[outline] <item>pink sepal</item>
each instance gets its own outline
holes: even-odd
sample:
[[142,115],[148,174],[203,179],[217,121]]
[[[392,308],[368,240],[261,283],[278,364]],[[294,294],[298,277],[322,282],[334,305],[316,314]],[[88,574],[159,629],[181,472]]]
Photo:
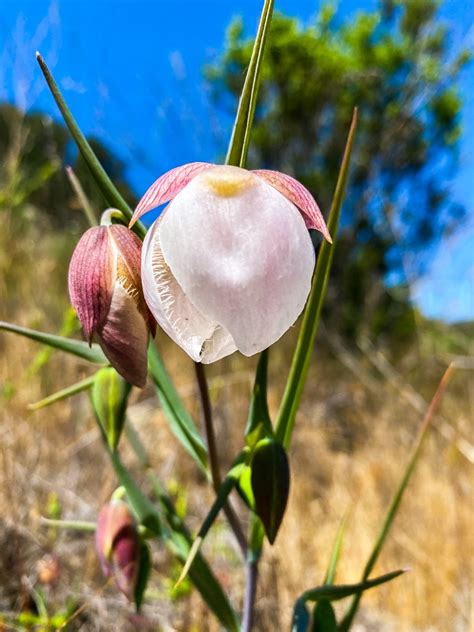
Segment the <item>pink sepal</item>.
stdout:
[[285,174],[271,170],[254,170],[253,173],[263,179],[298,207],[303,217],[308,228],[315,229],[322,233],[326,240],[332,244],[332,240],[321,212],[315,200],[308,190],[300,183],[295,179]]
[[215,167],[214,164],[202,162],[193,162],[175,168],[167,172],[158,178],[149,188],[139,202],[135,210],[129,225],[129,228],[145,214],[156,207],[173,199],[195,176],[204,171]]

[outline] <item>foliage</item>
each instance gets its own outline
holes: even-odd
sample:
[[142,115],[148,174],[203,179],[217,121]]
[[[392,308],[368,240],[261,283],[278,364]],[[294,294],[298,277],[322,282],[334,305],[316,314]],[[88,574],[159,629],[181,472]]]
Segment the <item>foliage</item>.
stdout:
[[[436,15],[438,0],[381,0],[375,12],[360,11],[341,22],[334,5],[326,2],[314,19],[304,26],[296,18],[275,14],[269,36],[268,51],[263,62],[261,86],[249,158],[250,165],[290,172],[312,191],[324,212],[328,207],[353,106],[359,106],[358,144],[353,159],[354,168],[342,220],[342,230],[328,300],[331,324],[350,335],[372,332],[377,336],[388,328],[399,337],[413,332],[414,322],[407,304],[407,292],[403,282],[406,257],[416,261],[408,276],[422,272],[423,262],[420,251],[456,223],[462,211],[448,200],[448,178],[456,163],[456,144],[461,132],[461,100],[456,81],[469,56],[463,50],[453,60],[449,53],[450,35]],[[239,96],[253,43],[245,37],[243,22],[236,18],[229,28],[226,48],[220,59],[206,71],[217,101],[224,109]],[[399,284],[397,292],[387,289],[385,282],[388,275]]]

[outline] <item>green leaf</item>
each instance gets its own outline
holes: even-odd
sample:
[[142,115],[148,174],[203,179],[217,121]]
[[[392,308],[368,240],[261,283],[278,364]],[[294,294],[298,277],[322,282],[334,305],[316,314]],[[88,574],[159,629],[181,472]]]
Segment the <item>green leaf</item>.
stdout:
[[208,469],[207,450],[202,438],[197,429],[191,417],[185,408],[168,375],[156,346],[150,343],[148,353],[149,369],[152,379],[155,384],[160,402],[171,429],[177,438],[183,446],[198,464],[203,471],[208,475]]
[[6,331],[20,335],[49,346],[60,350],[86,360],[92,363],[105,365],[109,364],[107,359],[98,345],[94,344],[90,346],[86,342],[58,336],[23,327],[6,322],[0,320],[0,330]]
[[241,474],[238,480],[236,489],[241,497],[247,505],[252,511],[255,511],[255,500],[252,488],[251,481],[251,475],[252,471],[250,465],[243,466]]
[[304,592],[301,598],[304,601],[316,602],[322,599],[329,601],[335,601],[357,594],[361,593],[369,589],[380,585],[392,580],[406,572],[405,569],[394,571],[371,580],[367,580],[356,584],[340,585],[324,585]]
[[238,109],[226,160],[226,164],[245,167],[253,122],[260,80],[261,66],[267,37],[273,11],[273,0],[265,0],[253,49],[242,92],[240,97]]
[[256,371],[255,380],[249,410],[247,425],[245,432],[246,442],[249,447],[253,448],[259,440],[266,436],[270,438],[274,435],[267,402],[267,383],[268,361],[268,349],[261,352]]
[[58,391],[37,402],[28,405],[28,409],[33,410],[37,410],[51,405],[57,402],[68,398],[78,393],[91,388],[94,383],[95,375],[86,378],[76,383]]
[[158,511],[147,497],[143,493],[133,478],[123,464],[117,452],[109,452],[113,467],[120,483],[125,489],[128,501],[139,522],[146,527],[157,536],[162,536],[161,518]]
[[337,566],[340,556],[347,523],[347,514],[342,521],[337,533],[335,541],[333,546],[329,563],[324,582],[324,584],[330,585],[334,583],[336,572]]
[[305,603],[301,598],[295,601],[294,607],[291,628],[291,632],[307,632],[308,627],[310,622],[310,616],[307,608]]
[[151,561],[151,554],[148,545],[142,541],[140,545],[140,554],[138,574],[137,580],[134,593],[134,598],[136,609],[138,612],[143,602],[144,594],[146,589],[152,566]]
[[[214,575],[202,554],[198,552],[189,571],[189,577],[201,595],[208,606],[226,629],[232,632],[239,632],[240,626],[238,619],[221,585]],[[177,513],[173,503],[154,473],[150,471],[149,478],[153,491],[160,502],[164,515],[169,526],[169,530],[163,531],[163,537],[167,545],[184,565],[189,556],[193,542],[192,537],[182,519]]]
[[251,481],[255,502],[256,512],[263,524],[269,542],[273,544],[277,535],[286,507],[289,493],[290,475],[288,460],[285,450],[279,442],[271,439],[264,439],[257,444],[253,456]]
[[175,586],[177,586],[185,579],[205,537],[214,523],[220,511],[225,505],[230,494],[236,485],[240,477],[245,464],[246,454],[243,452],[237,457],[232,468],[228,473],[217,491],[215,500],[204,521],[198,532],[197,536],[192,546],[181,574]]
[[310,294],[308,298],[298,339],[276,424],[275,436],[285,447],[289,447],[295,420],[305,383],[320,319],[321,310],[325,299],[329,275],[333,257],[338,225],[349,172],[350,158],[356,129],[357,113],[355,109],[346,145],[328,221],[328,228],[333,240],[333,244],[323,241],[318,256]]
[[[127,423],[126,428],[127,437],[142,467],[147,471],[149,480],[152,490],[159,502],[167,524],[162,524],[161,536],[169,550],[184,564],[189,555],[192,543],[192,537],[169,496],[164,489],[161,483],[149,466],[150,461],[138,434],[130,423]],[[226,629],[232,632],[238,632],[240,628],[238,619],[221,585],[210,569],[204,557],[198,553],[189,572],[189,577],[210,609]]]
[[[397,514],[404,494],[420,456],[422,448],[436,411],[439,406],[447,386],[454,372],[458,367],[455,360],[448,367],[442,377],[423,419],[418,436],[404,472],[386,513],[381,528],[363,572],[362,579],[366,579],[373,569]],[[359,606],[361,594],[357,594],[352,601],[344,618],[340,625],[341,632],[348,632],[351,626]]]
[[[64,99],[55,80],[41,55],[37,52],[36,57],[46,81],[67,126],[96,182],[110,206],[115,207],[122,211],[127,218],[131,220],[132,211],[108,176],[79,127]],[[145,231],[141,226],[138,230],[143,236]]]
[[328,600],[323,599],[323,600],[318,601],[313,611],[313,620],[311,632],[337,632],[337,622],[333,607]]
[[91,395],[93,407],[99,424],[110,449],[114,451],[118,445],[125,421],[128,399],[131,389],[131,385],[127,382],[111,367],[104,367],[96,373]]

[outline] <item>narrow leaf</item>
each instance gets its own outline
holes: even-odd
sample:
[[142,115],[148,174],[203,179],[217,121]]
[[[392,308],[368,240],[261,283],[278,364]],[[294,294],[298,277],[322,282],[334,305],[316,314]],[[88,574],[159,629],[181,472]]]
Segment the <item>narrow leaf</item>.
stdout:
[[253,454],[251,482],[255,501],[256,512],[263,524],[269,541],[273,544],[277,535],[286,507],[289,493],[290,473],[287,455],[282,445],[276,441],[269,439],[264,439],[258,443]]
[[[212,572],[204,557],[198,552],[189,571],[189,577],[210,609],[219,620],[226,630],[233,632],[239,632],[240,626],[236,615],[229,602],[228,598],[221,585]],[[173,503],[154,473],[150,471],[149,478],[153,491],[160,503],[170,530],[163,530],[163,537],[167,545],[183,564],[188,559],[192,545],[192,537],[182,519],[177,513]]]
[[46,345],[76,356],[93,363],[107,365],[108,361],[99,346],[95,344],[90,345],[86,342],[63,337],[19,326],[2,321],[0,321],[0,330],[11,332],[31,339]]
[[273,0],[265,0],[255,41],[240,100],[226,160],[226,164],[245,167],[256,105],[261,71],[261,65],[273,10]]
[[93,209],[91,204],[80,182],[71,166],[66,166],[66,173],[71,185],[78,199],[83,210],[84,214],[88,221],[91,227],[98,225],[98,220]]
[[[320,319],[321,310],[325,299],[328,280],[334,252],[334,246],[324,240],[321,246],[318,256],[310,294],[308,298],[298,339],[277,420],[275,436],[285,447],[289,447],[295,420],[305,383]],[[355,134],[357,118],[357,111],[355,109],[337,182],[328,222],[328,229],[335,242],[349,171],[351,153]]]
[[140,554],[138,570],[138,574],[135,587],[134,598],[136,609],[138,612],[142,604],[152,566],[151,561],[151,554],[148,545],[142,541],[140,545]]
[[249,447],[254,447],[258,441],[264,437],[273,437],[273,430],[267,403],[267,383],[268,361],[268,349],[263,351],[260,355],[256,371],[255,380],[249,410],[247,425],[245,432],[246,442]]
[[298,599],[295,603],[293,613],[291,628],[291,632],[307,632],[310,621],[310,617],[309,612],[305,603],[302,599]]
[[323,599],[323,600],[318,601],[313,611],[313,620],[311,632],[337,632],[337,622],[334,610],[331,604],[328,600]]
[[217,491],[215,499],[203,523],[198,532],[196,539],[193,544],[190,551],[181,574],[176,584],[176,587],[185,579],[205,537],[214,523],[221,509],[226,505],[228,497],[236,485],[240,477],[242,470],[246,465],[242,462],[245,457],[243,452],[237,458],[232,468],[227,475]]
[[33,410],[37,410],[51,405],[57,402],[68,398],[76,394],[92,387],[95,379],[95,375],[86,378],[76,383],[58,391],[37,402],[28,405],[28,409]]
[[406,572],[406,569],[401,569],[384,575],[371,580],[366,580],[360,583],[344,585],[324,585],[304,592],[300,599],[307,601],[315,602],[323,599],[329,601],[336,601],[362,592],[390,581]]
[[203,471],[208,475],[207,460],[207,450],[202,438],[197,429],[191,417],[185,408],[179,396],[174,387],[161,359],[159,352],[154,344],[150,344],[148,352],[149,370],[152,379],[155,384],[160,402],[171,429],[177,438],[183,446],[198,464]]
[[162,532],[161,519],[157,510],[151,502],[143,493],[133,478],[123,464],[119,456],[116,452],[109,452],[112,464],[119,480],[120,484],[125,488],[127,497],[131,507],[137,517],[138,521],[159,537]]
[[[455,361],[449,365],[441,379],[424,417],[412,452],[399,484],[392,499],[385,516],[381,528],[363,572],[362,580],[366,580],[373,568],[378,558],[399,509],[404,494],[415,468],[421,453],[422,448],[435,414],[441,402],[446,388],[456,368]],[[358,609],[361,597],[361,594],[357,594],[352,601],[346,614],[340,625],[341,632],[348,632],[351,626]]]
[[339,527],[334,544],[333,546],[329,563],[324,582],[324,584],[330,585],[334,583],[336,572],[338,562],[340,557],[342,546],[347,524],[347,514],[342,521]]
[[[84,136],[66,103],[55,80],[41,55],[37,52],[36,57],[53,97],[55,100],[67,126],[96,182],[110,206],[120,209],[129,220],[132,215],[132,211],[107,174],[97,158],[85,136]],[[144,235],[144,229],[140,230]]]

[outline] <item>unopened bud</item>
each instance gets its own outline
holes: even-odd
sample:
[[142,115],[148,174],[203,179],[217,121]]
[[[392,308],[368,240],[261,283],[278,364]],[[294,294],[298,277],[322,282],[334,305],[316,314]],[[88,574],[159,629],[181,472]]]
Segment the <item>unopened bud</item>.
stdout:
[[99,513],[96,534],[96,548],[103,572],[106,577],[113,577],[119,589],[130,601],[134,599],[134,595],[138,574],[140,558],[140,541],[136,523],[126,503],[119,500],[114,500],[104,506]]

